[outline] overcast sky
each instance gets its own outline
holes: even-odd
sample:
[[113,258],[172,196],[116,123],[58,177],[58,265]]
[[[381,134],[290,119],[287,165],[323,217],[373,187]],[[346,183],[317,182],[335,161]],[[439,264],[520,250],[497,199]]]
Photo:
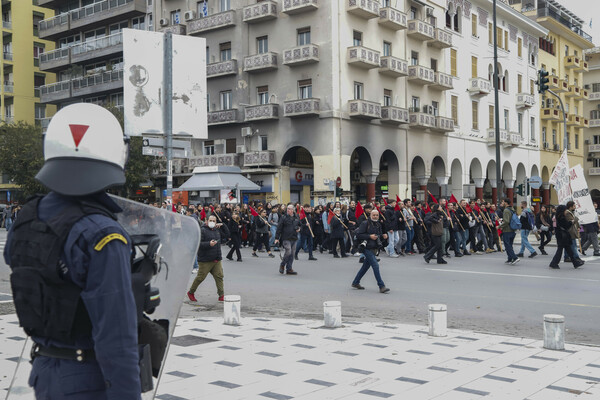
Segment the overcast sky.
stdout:
[[[559,0],[557,1],[563,5],[584,21],[582,28],[588,34],[592,35],[595,46],[600,46],[600,13],[597,13],[597,0]],[[592,28],[589,27],[590,19],[592,19]]]

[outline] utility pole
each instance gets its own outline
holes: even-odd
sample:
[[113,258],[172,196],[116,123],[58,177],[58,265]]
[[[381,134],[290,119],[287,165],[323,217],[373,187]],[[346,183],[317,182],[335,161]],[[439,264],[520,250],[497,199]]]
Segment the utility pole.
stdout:
[[501,194],[500,190],[501,180],[501,163],[500,140],[499,117],[499,86],[498,77],[499,73],[498,68],[497,34],[497,26],[496,3],[497,0],[493,0],[493,33],[494,55],[493,59],[494,65],[494,73],[493,77],[494,81],[494,99],[495,103],[494,112],[496,156],[496,174],[497,196],[497,205],[499,206],[501,202]]
[[167,165],[167,174],[166,181],[167,199],[172,201],[173,181],[173,144],[172,129],[173,121],[172,98],[173,86],[172,79],[173,75],[172,54],[172,34],[167,31],[164,35],[163,75],[163,109],[163,133],[165,136],[165,141]]

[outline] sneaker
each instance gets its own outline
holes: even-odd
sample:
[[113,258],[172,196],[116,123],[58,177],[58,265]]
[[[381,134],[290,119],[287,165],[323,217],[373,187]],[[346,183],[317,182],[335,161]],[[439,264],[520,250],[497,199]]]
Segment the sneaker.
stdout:
[[484,252],[488,253],[492,253],[495,251],[493,249],[489,248]]
[[365,288],[359,284],[352,284],[351,286],[356,289],[359,290],[364,290]]
[[521,258],[525,257],[524,256],[524,254],[523,253],[520,253],[516,254],[516,257]]
[[384,294],[389,292],[390,290],[390,289],[384,286],[383,288],[382,286],[379,290],[381,294],[382,293]]
[[282,265],[280,265],[279,272],[281,274],[285,273],[284,272],[284,266]]
[[315,261],[318,259],[314,257],[309,257],[308,261],[309,260],[311,261]]
[[459,253],[455,253],[455,257],[463,257],[463,254]]
[[258,257],[258,256],[255,251],[254,253],[253,251],[252,256],[254,257]]
[[485,254],[481,251],[476,251],[475,254],[478,255],[482,255]]
[[568,257],[564,259],[564,262],[569,263],[572,261],[571,258]]
[[517,264],[520,260],[521,259],[517,257],[516,259],[512,260],[511,265],[513,265]]
[[242,262],[242,261],[241,257],[240,259],[235,260],[238,262]]
[[537,252],[535,252],[531,254],[530,255],[528,258],[533,258],[537,256],[538,255]]
[[197,298],[196,300],[194,293],[192,293],[188,291],[187,294],[189,300],[193,302],[197,302]]
[[470,253],[475,253],[475,250],[474,249],[470,249],[469,252]]
[[445,256],[443,257],[451,258],[451,254],[447,253],[443,255]]
[[437,264],[448,264],[447,261],[443,260],[442,261],[438,261]]
[[512,260],[508,259],[510,260],[505,261],[505,264],[511,264],[512,262]]
[[271,258],[272,258],[276,257],[271,253],[270,253],[267,255]]
[[548,254],[545,250],[540,248],[540,251],[542,255],[548,255]]
[[298,273],[292,269],[288,270],[286,272],[287,275],[297,275]]
[[584,261],[580,259],[576,259],[574,263],[574,268],[576,269],[585,264],[585,261]]
[[233,258],[231,257],[227,257],[225,258],[231,261],[233,261]]
[[222,295],[218,297],[218,301],[222,302],[223,300],[224,302],[224,296]]
[[361,254],[358,252],[356,252],[352,255],[355,257],[361,257]]
[[560,269],[559,265],[557,264],[550,264],[549,267],[553,269]]
[[393,258],[397,258],[400,256],[397,254],[393,253],[389,255],[389,257]]
[[424,257],[425,262],[429,264],[430,260],[429,258],[428,260],[428,258],[424,256],[423,259]]
[[384,249],[384,250],[386,254],[390,255],[390,254],[387,248]]
[[598,253],[594,252],[593,255],[594,256],[600,256],[600,253]]

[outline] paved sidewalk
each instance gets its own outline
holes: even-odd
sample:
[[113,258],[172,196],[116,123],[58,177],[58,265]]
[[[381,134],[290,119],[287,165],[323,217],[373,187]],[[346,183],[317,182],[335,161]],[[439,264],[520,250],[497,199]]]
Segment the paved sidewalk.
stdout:
[[[321,321],[254,318],[243,318],[241,327],[224,326],[221,318],[179,319],[156,399],[164,400],[205,399],[367,399],[386,398],[418,400],[423,399],[516,399],[545,400],[582,398],[600,399],[600,348],[568,345],[565,351],[543,350],[541,341],[456,330],[449,330],[447,338],[429,338],[424,326],[344,321],[344,327],[335,330],[323,328]],[[24,337],[14,314],[0,317],[0,397],[4,398]]]

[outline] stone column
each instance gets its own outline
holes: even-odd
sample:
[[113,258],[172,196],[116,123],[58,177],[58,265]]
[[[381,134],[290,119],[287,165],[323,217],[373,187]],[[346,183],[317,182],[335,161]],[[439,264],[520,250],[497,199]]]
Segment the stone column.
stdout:
[[449,181],[449,176],[444,176],[446,177],[436,177],[437,182],[440,187],[440,193],[437,193],[437,199],[439,200],[442,196],[442,188],[443,186],[447,186]]
[[425,191],[425,195],[427,195],[427,185],[430,177],[428,176],[421,176],[417,178],[419,183],[419,189]]
[[550,184],[547,182],[546,182],[542,184],[542,204],[547,206],[550,205]]
[[476,199],[480,199],[483,200],[483,188],[485,180],[485,178],[474,178],[473,180],[475,184],[476,192]]
[[374,173],[366,176],[367,188],[367,202],[371,202],[375,201],[375,186],[376,180],[379,174],[380,173]]
[[505,196],[510,200],[514,207],[514,185],[515,181],[513,180],[508,180],[510,181],[505,180],[504,183],[504,184],[506,188],[507,195]]
[[[532,197],[539,197],[540,195],[540,189],[532,189]],[[540,208],[540,203],[534,203],[532,202],[534,206],[534,210],[536,214],[539,212]]]
[[492,202],[493,204],[497,204],[498,202],[498,196],[497,181],[494,179],[490,179],[490,183],[492,188]]

